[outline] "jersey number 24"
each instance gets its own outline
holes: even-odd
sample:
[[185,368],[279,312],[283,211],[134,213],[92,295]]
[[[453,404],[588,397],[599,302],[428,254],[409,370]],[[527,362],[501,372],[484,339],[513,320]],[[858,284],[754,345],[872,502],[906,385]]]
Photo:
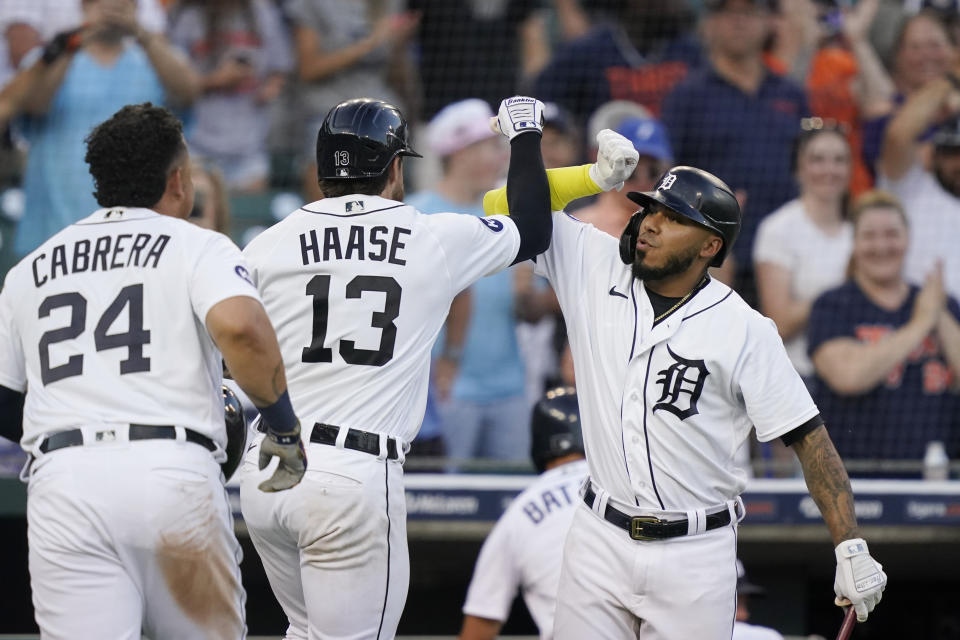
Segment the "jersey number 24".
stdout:
[[[120,361],[120,374],[150,371],[150,358],[144,356],[144,345],[150,343],[151,332],[143,328],[143,284],[135,284],[123,288],[104,312],[93,331],[96,351],[126,347],[128,351],[127,359]],[[83,354],[70,355],[66,363],[56,366],[50,366],[49,346],[55,343],[78,338],[86,329],[87,299],[78,292],[67,292],[46,297],[39,306],[38,318],[47,318],[54,309],[69,307],[71,311],[71,321],[68,326],[47,331],[41,337],[38,345],[42,384],[46,385],[68,377],[83,375]],[[128,331],[121,333],[107,334],[125,308],[129,308]]]

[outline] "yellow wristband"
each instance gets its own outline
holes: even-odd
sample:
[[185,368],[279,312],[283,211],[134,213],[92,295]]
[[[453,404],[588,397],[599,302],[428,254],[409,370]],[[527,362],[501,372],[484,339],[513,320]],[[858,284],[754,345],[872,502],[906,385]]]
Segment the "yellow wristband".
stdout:
[[[547,170],[547,176],[550,187],[551,207],[552,211],[562,211],[572,200],[600,193],[602,189],[589,177],[589,170],[590,164],[577,166],[557,168]],[[483,207],[486,215],[509,214],[509,209],[505,187],[486,192],[483,199]]]

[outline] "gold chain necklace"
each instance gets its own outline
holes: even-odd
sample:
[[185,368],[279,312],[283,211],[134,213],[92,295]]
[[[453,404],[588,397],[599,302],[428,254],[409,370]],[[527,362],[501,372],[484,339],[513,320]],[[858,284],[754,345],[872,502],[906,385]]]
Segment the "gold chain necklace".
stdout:
[[669,309],[660,315],[654,318],[653,324],[657,323],[673,312],[687,301],[694,293],[700,289],[705,279],[701,279],[693,289],[692,289],[675,304]]

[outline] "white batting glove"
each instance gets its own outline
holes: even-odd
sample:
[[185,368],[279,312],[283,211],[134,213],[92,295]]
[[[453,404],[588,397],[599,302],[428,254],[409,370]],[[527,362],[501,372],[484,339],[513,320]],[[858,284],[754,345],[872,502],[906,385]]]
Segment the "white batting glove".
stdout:
[[589,176],[604,192],[612,189],[621,190],[625,182],[633,173],[637,166],[639,155],[631,142],[623,136],[609,129],[604,129],[597,133],[596,139],[599,144],[597,162],[588,167]]
[[259,469],[263,471],[268,465],[273,457],[279,458],[279,463],[272,476],[259,484],[258,488],[265,492],[275,492],[289,489],[299,484],[305,473],[307,462],[305,451],[300,435],[300,427],[298,422],[295,432],[280,434],[276,434],[268,429],[267,435],[261,443],[259,457]]
[[882,566],[870,556],[866,543],[861,537],[841,542],[835,550],[837,566],[834,589],[837,597],[835,603],[839,606],[852,605],[856,612],[858,621],[863,622],[867,620],[869,614],[879,602],[887,582],[887,576],[882,570]]
[[520,96],[515,96],[501,101],[497,116],[491,118],[490,124],[494,132],[502,134],[512,140],[515,136],[529,132],[535,132],[542,133],[544,119],[543,114],[544,106],[542,102],[532,97]]

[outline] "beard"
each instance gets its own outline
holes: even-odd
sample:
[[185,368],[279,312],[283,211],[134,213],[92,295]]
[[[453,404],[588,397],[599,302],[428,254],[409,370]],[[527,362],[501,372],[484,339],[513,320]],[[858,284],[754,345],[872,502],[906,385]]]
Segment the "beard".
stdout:
[[951,172],[949,173],[939,168],[935,168],[935,175],[941,186],[955,197],[960,197],[960,176],[955,172]]
[[700,246],[695,246],[677,252],[669,256],[664,265],[660,267],[649,267],[642,264],[647,252],[638,250],[637,249],[632,267],[633,276],[638,280],[649,281],[657,281],[686,272],[699,255]]

